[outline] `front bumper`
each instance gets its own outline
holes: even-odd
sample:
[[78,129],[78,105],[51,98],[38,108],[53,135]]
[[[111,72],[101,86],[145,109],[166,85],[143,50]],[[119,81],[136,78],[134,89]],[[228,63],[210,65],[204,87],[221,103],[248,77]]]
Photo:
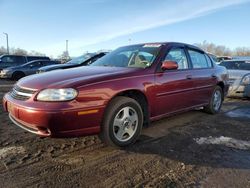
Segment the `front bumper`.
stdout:
[[229,87],[228,96],[229,97],[250,97],[250,85],[232,85]]
[[[87,135],[96,134],[100,132],[100,126],[103,113],[104,107],[100,106],[94,110],[87,108],[79,108],[79,103],[75,102],[68,102],[69,104],[62,103],[54,104],[41,102],[37,102],[32,101],[34,103],[38,103],[35,107],[31,107],[32,103],[29,101],[21,101],[14,99],[7,93],[3,99],[3,106],[5,111],[7,111],[12,122],[23,129],[32,133],[45,137],[49,136],[54,137],[63,137],[82,136]],[[84,112],[92,112],[90,113],[82,113]],[[75,103],[75,106],[72,104]]]

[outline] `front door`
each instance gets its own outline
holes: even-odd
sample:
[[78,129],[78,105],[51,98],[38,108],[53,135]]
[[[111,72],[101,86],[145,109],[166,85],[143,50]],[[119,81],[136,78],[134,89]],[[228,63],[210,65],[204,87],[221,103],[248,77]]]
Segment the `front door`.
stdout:
[[155,111],[157,115],[164,115],[182,110],[189,107],[193,105],[192,101],[194,90],[193,91],[192,71],[185,52],[184,48],[179,47],[177,48],[172,48],[166,56],[164,60],[169,60],[177,62],[178,66],[178,70],[169,70],[163,71],[156,73],[155,78],[156,96],[156,109]]

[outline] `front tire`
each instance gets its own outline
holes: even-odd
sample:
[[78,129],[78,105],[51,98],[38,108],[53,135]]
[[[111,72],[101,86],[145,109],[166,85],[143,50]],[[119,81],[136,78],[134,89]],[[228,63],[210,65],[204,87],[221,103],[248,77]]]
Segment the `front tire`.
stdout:
[[25,75],[23,72],[14,72],[12,76],[12,79],[17,81],[22,78],[26,76]]
[[208,105],[204,108],[204,111],[211,114],[215,114],[219,112],[221,108],[223,100],[223,95],[222,88],[218,86],[216,86],[214,90],[211,98]]
[[143,113],[140,104],[136,100],[126,97],[120,96],[113,99],[108,106],[105,113],[102,125],[102,130],[100,136],[101,140],[108,145],[122,147],[127,146],[134,143],[140,135],[143,123]]

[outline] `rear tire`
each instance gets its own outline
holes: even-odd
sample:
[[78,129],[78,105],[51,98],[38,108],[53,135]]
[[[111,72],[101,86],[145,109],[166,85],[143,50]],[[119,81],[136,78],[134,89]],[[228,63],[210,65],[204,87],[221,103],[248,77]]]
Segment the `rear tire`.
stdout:
[[122,147],[127,146],[135,142],[140,135],[143,124],[143,113],[141,107],[137,101],[131,98],[120,96],[113,99],[108,106],[105,112],[104,117],[102,124],[102,130],[100,136],[101,140],[108,145]]
[[223,92],[221,87],[217,86],[214,89],[211,99],[210,98],[209,103],[208,105],[204,107],[204,111],[210,114],[215,114],[219,112],[221,108],[223,100]]
[[12,79],[17,81],[18,80],[26,76],[25,75],[23,72],[14,72],[12,76]]

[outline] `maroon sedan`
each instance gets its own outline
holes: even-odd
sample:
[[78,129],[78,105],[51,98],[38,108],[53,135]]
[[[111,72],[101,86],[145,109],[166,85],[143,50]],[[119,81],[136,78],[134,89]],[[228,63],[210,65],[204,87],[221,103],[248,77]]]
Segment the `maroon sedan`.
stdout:
[[4,96],[3,103],[5,110],[9,112],[10,119],[18,126],[30,132],[43,136],[59,137],[78,136],[96,134],[100,133],[101,139],[106,143],[111,145],[124,146],[135,142],[139,135],[143,126],[151,121],[156,120],[170,115],[200,107],[204,107],[204,111],[214,114],[219,112],[224,98],[228,90],[228,86],[227,82],[228,76],[226,68],[215,65],[208,55],[203,51],[197,47],[186,44],[178,43],[151,43],[149,44],[142,44],[123,47],[117,49],[90,65],[85,67],[66,70],[60,70],[37,75],[30,76],[19,80],[12,90]]

